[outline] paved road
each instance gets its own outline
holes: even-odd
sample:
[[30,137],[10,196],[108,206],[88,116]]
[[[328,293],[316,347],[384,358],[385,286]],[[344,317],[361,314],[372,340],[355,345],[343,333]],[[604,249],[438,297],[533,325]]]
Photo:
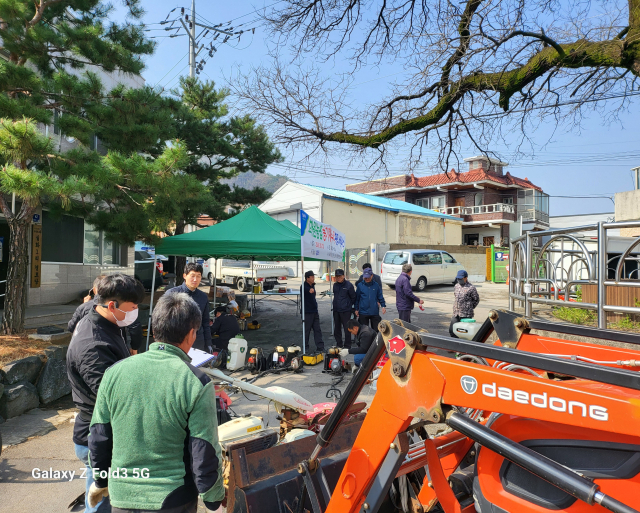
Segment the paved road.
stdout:
[[[64,398],[51,409],[44,411],[33,411],[30,418],[25,416],[10,420],[0,426],[4,442],[18,443],[4,449],[0,458],[0,513],[31,513],[35,510],[57,513],[69,512],[67,505],[84,490],[84,481],[76,476],[73,480],[37,479],[32,475],[33,469],[79,471],[81,466],[75,455],[71,438],[73,425],[70,416],[73,411],[69,398]],[[254,317],[262,324],[261,330],[244,332],[250,346],[259,346],[270,349],[277,345],[301,344],[301,325],[294,304],[279,298],[260,302]],[[425,300],[425,311],[414,310],[413,322],[433,333],[447,335],[452,309],[453,287],[449,286],[429,287],[426,292],[417,294]],[[306,368],[302,374],[267,375],[255,383],[261,386],[277,385],[292,389],[313,403],[325,402],[327,391],[334,380],[331,376],[321,373],[321,366]],[[507,287],[483,282],[477,286],[482,301],[476,311],[476,319],[482,323],[491,308],[505,308],[507,304]],[[251,413],[262,416],[272,425],[278,425],[273,408],[264,401],[250,395],[246,397],[233,395],[233,409],[239,414]],[[332,345],[329,299],[319,300],[321,324],[326,346]],[[384,295],[388,305],[387,314],[382,317],[389,320],[397,317],[394,291],[385,287]],[[375,392],[367,386],[359,399],[370,402]],[[348,374],[337,387],[343,391],[351,378]],[[317,285],[320,292],[329,288],[327,283]],[[291,282],[289,286],[296,286],[296,282]],[[82,511],[81,507],[73,511]]]

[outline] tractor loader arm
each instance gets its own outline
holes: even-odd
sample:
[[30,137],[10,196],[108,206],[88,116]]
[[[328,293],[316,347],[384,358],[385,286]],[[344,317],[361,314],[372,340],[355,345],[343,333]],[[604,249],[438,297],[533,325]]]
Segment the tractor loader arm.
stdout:
[[[409,450],[406,431],[420,423],[446,423],[456,431],[453,437],[467,437],[460,445],[468,450],[474,442],[499,454],[587,504],[597,504],[619,513],[637,511],[604,493],[599,485],[550,459],[496,433],[478,421],[493,412],[588,429],[618,433],[635,437],[640,431],[640,403],[637,392],[640,388],[640,375],[635,371],[567,360],[560,358],[432,335],[406,324],[382,321],[377,341],[378,345],[369,352],[361,369],[318,439],[318,445],[303,470],[313,473],[313,461],[331,438],[331,431],[340,423],[339,409],[346,411],[363,386],[358,379],[372,370],[386,346],[390,358],[379,376],[376,394],[326,508],[326,513],[374,512],[380,506],[394,478],[402,473]],[[463,509],[452,491],[447,477],[451,474],[451,463],[444,470],[444,444],[438,439],[425,440],[421,463],[429,466],[419,498],[423,506],[429,508],[437,500],[446,513],[465,513],[474,511],[472,506]],[[438,355],[427,351],[427,346],[552,372],[565,377],[561,380],[506,370]],[[452,465],[457,466],[463,454],[457,452]],[[638,353],[628,358],[640,357]]]

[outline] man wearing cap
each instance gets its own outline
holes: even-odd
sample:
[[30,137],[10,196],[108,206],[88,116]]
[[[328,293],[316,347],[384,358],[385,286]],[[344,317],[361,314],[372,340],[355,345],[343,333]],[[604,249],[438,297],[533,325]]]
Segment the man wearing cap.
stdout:
[[459,270],[456,276],[456,284],[454,288],[454,303],[453,314],[450,325],[450,336],[457,338],[453,330],[453,325],[458,322],[463,318],[473,318],[475,309],[479,303],[479,296],[475,286],[468,282],[468,273],[464,270]]
[[383,296],[381,287],[373,278],[373,273],[371,268],[366,268],[363,272],[363,281],[357,284],[356,290],[355,309],[360,323],[366,325],[370,325],[374,331],[378,331],[378,325],[381,320],[379,313],[379,304],[382,308],[382,312],[386,314],[386,304]]
[[[345,277],[344,269],[336,269],[335,274],[335,282],[333,286],[333,305],[334,327],[334,337],[338,347],[351,348],[351,334],[348,330],[347,324],[351,318],[356,295],[354,286]],[[343,340],[343,331],[344,333],[344,343]]]
[[314,341],[317,351],[324,352],[324,344],[320,327],[318,308],[316,299],[315,276],[313,271],[307,271],[305,274],[305,281],[303,284],[304,289],[303,294],[305,342],[310,346],[310,335],[312,327],[314,334]]
[[421,305],[425,302],[420,299],[413,293],[410,281],[411,278],[412,268],[411,264],[404,264],[402,267],[402,272],[395,282],[396,294],[396,304],[400,319],[409,323],[411,323],[411,311],[413,310],[415,302]]
[[[379,284],[381,289],[383,288],[382,285],[381,277],[373,272],[372,277],[373,275],[373,280]],[[368,269],[372,270],[372,265],[369,263],[364,263],[362,267],[363,274],[366,269]],[[362,282],[364,278],[361,274],[355,284],[356,288],[358,284]]]

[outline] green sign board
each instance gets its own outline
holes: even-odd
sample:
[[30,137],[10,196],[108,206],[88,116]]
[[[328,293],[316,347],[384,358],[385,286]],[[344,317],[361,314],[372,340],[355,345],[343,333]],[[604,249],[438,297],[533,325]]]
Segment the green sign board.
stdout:
[[492,245],[491,248],[491,259],[492,271],[491,275],[493,283],[506,283],[509,275],[509,248],[497,248]]

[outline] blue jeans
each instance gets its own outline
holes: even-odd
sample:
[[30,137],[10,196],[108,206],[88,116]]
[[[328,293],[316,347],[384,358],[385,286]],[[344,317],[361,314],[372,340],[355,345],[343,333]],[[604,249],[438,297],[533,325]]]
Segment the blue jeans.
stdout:
[[75,453],[78,458],[87,468],[86,479],[85,511],[85,513],[111,513],[111,505],[108,497],[104,498],[95,508],[91,508],[88,504],[88,499],[90,486],[94,481],[92,471],[89,462],[89,447],[75,444]]
[[363,361],[366,354],[355,354],[354,357],[354,363],[359,366],[362,362]]

